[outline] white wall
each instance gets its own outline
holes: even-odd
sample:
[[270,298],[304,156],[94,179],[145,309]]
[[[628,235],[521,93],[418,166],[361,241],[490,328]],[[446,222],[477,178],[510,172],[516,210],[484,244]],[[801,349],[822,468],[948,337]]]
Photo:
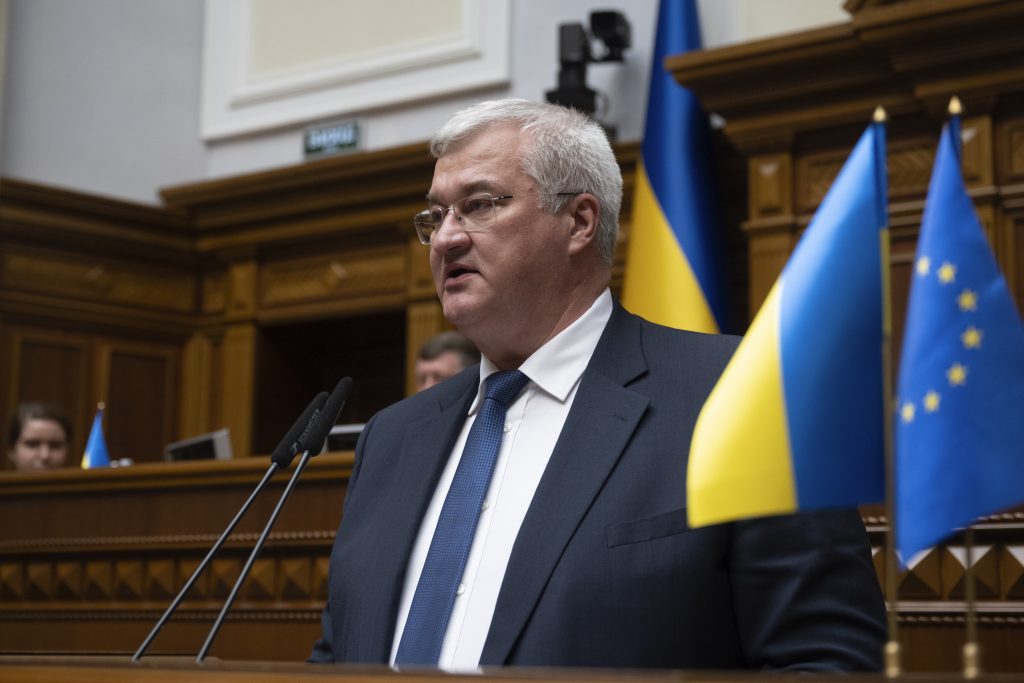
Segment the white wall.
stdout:
[[[8,0],[6,73],[0,129],[0,174],[94,193],[156,204],[160,187],[300,163],[303,124],[205,143],[199,135],[204,9],[203,0]],[[591,65],[588,85],[606,93],[610,104],[602,119],[617,126],[620,139],[637,139],[641,134],[657,0],[512,0],[510,83],[456,95],[359,112],[343,118],[358,118],[363,124],[364,148],[376,149],[425,140],[453,110],[481,99],[511,95],[540,100],[555,84],[557,68],[557,25],[566,22],[587,22],[590,10],[619,9],[632,22],[634,47],[623,64]],[[705,46],[716,46],[847,20],[838,0],[699,0]]]
[[98,194],[156,203],[156,190],[163,185],[205,177],[207,150],[197,134],[203,5],[201,0],[9,0],[6,91],[4,96],[2,174]]
[[5,62],[6,51],[7,17],[7,0],[0,0],[0,151],[3,147],[3,113],[4,87],[6,71]]

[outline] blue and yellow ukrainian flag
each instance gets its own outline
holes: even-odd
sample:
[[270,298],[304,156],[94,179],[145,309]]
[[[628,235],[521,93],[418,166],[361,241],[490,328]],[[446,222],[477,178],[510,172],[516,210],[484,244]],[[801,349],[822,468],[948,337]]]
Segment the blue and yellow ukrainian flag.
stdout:
[[691,445],[687,479],[687,507],[691,527],[736,519],[884,500],[883,399],[882,350],[883,324],[883,261],[888,256],[887,203],[884,124],[875,122],[864,133],[839,174],[698,417]]
[[659,11],[641,159],[637,169],[630,237],[621,302],[629,310],[652,321],[672,327],[709,332],[720,331],[723,319],[723,291],[719,284],[718,235],[714,209],[714,194],[710,164],[711,156],[707,118],[692,93],[678,85],[662,63],[666,56],[701,48],[700,30],[694,0],[661,0]]
[[991,514],[1024,500],[1024,328],[965,189],[960,167],[959,119],[954,115],[944,130],[938,148],[917,248],[898,384],[896,443],[896,542],[905,560],[983,515]]
[[101,467],[108,467],[110,463],[109,455],[103,431],[102,421],[104,410],[102,402],[98,407],[92,425],[81,463],[81,469],[87,469]]

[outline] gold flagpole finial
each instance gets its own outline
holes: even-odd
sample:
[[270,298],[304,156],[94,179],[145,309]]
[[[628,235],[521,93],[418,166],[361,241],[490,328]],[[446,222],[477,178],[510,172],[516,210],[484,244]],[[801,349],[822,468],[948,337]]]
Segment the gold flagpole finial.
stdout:
[[960,115],[962,112],[962,106],[961,102],[958,97],[954,95],[951,98],[948,107],[948,111],[949,115],[954,116]]
[[105,408],[105,402],[101,401],[97,403],[97,409],[101,411],[106,409]]
[[874,122],[879,123],[885,123],[887,120],[887,114],[885,110],[882,106],[877,106],[873,113],[872,118]]

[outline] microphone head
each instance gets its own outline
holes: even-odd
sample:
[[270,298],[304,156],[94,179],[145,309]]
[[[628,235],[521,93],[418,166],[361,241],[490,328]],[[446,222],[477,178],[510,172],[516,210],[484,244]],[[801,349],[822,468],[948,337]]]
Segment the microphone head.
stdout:
[[294,457],[295,452],[293,448],[302,435],[323,408],[328,399],[328,392],[319,392],[299,417],[275,449],[271,457],[272,462],[276,463],[280,468],[285,469],[289,467]]
[[331,428],[335,425],[344,404],[351,392],[352,384],[351,378],[347,377],[340,380],[318,414],[313,417],[308,427],[299,437],[294,447],[297,454],[309,450],[312,456],[319,454],[323,447]]

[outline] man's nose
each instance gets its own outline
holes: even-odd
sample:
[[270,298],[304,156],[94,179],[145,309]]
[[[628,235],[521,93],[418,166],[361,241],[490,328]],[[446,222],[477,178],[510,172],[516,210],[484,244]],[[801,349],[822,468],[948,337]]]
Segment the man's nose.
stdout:
[[449,248],[453,245],[458,244],[462,241],[468,239],[468,234],[463,228],[461,221],[453,209],[446,212],[444,217],[440,224],[436,227],[431,238],[431,248],[438,248],[442,251]]

